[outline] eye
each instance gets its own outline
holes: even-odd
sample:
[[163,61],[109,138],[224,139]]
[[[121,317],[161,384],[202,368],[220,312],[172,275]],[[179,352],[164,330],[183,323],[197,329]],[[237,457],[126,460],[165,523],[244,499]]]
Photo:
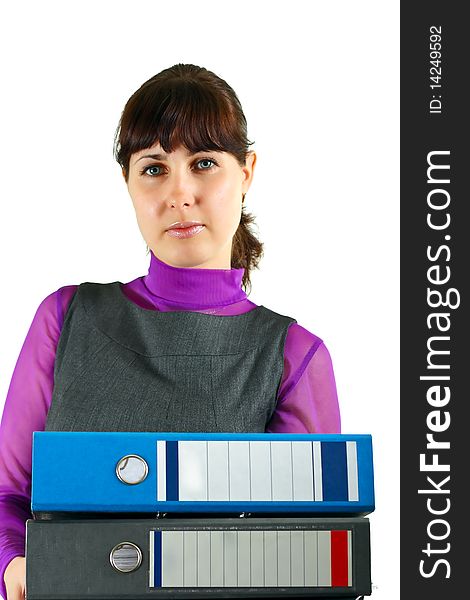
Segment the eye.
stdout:
[[209,158],[204,158],[199,160],[198,160],[196,164],[209,163],[211,163],[208,168],[207,165],[200,170],[210,170],[213,166],[217,164],[213,159]]
[[148,175],[152,177],[157,176],[155,175],[160,175],[160,172],[156,173],[150,173],[150,170],[153,169],[157,169],[161,170],[161,167],[157,165],[151,165],[149,166],[144,168],[140,173],[142,175]]
[[[140,170],[140,175],[149,177],[154,178],[159,177],[163,171],[163,167],[159,165],[150,165]],[[214,166],[218,166],[216,161],[211,158],[203,158],[196,161],[195,165],[200,165],[197,170],[202,171],[207,171],[211,170]]]

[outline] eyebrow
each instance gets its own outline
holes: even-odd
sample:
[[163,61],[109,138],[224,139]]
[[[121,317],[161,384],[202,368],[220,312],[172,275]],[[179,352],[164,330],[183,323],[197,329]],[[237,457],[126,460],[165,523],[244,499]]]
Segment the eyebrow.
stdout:
[[[167,154],[157,153],[158,154],[153,154],[141,156],[140,158],[136,160],[134,164],[135,164],[141,160],[146,158],[150,158],[156,160],[163,160],[167,159],[168,155]],[[187,151],[186,155],[189,157],[200,153],[205,151],[201,150],[196,152]]]

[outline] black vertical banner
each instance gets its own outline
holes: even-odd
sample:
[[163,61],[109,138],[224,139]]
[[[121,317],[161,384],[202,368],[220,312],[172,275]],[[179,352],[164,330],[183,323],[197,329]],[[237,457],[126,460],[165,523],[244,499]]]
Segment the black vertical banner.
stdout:
[[400,417],[401,424],[400,597],[404,599],[466,598],[470,596],[470,565],[467,539],[470,535],[470,429],[467,425],[467,409],[470,399],[466,378],[470,376],[469,252],[470,230],[468,176],[470,172],[468,101],[466,96],[470,37],[468,22],[463,13],[465,2],[401,2],[400,104],[401,128],[401,214],[401,386]]

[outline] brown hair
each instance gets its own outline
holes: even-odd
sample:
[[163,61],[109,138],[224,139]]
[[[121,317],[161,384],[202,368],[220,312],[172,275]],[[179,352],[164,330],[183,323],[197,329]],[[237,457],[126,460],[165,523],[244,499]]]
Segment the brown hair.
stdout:
[[[205,68],[189,64],[180,63],[162,71],[145,82],[127,101],[115,134],[114,147],[114,157],[121,166],[127,182],[131,155],[143,149],[149,148],[158,142],[167,154],[182,145],[192,152],[216,150],[231,153],[241,166],[245,165],[249,148],[253,143],[247,139],[247,123],[239,100],[235,92],[224,80]],[[245,213],[242,205],[241,220],[232,242],[231,268],[245,268],[242,286],[251,288],[250,271],[257,266],[263,254],[263,245],[252,232],[250,226],[256,220],[253,215]]]

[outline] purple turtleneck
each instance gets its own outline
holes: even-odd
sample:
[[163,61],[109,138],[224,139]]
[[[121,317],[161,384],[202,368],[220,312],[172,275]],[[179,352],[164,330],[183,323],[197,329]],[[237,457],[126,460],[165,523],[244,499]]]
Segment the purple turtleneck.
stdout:
[[[4,408],[0,428],[0,592],[6,600],[6,592],[3,575],[8,564],[15,556],[25,556],[25,521],[30,518],[31,488],[32,431],[43,431],[52,396],[55,354],[64,316],[78,285],[70,285],[61,288],[45,298],[38,308],[26,337],[14,370]],[[333,368],[328,350],[322,340],[297,323],[292,323],[288,330],[284,351],[284,370],[277,400],[277,407],[265,431],[273,433],[340,433],[340,417]],[[163,262],[152,254],[148,274],[122,285],[122,291],[132,302],[145,309],[164,311],[186,310],[214,314],[223,316],[241,314],[256,308],[241,287],[244,269],[205,269],[173,267]]]

